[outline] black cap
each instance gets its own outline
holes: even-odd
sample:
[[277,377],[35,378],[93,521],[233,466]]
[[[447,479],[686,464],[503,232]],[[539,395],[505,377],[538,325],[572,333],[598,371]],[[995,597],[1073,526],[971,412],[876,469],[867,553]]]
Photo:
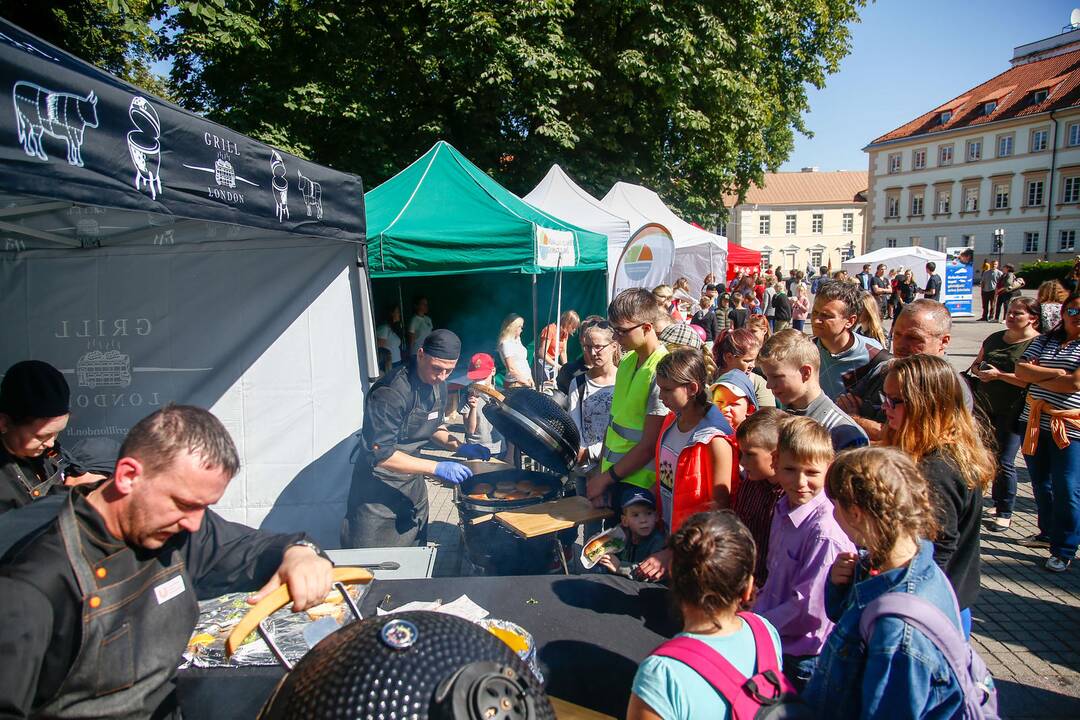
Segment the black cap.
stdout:
[[445,360],[458,360],[461,352],[461,341],[455,333],[445,329],[438,329],[431,332],[424,341],[422,348],[426,355]]
[[655,509],[656,506],[655,497],[652,492],[645,488],[634,487],[632,491],[624,494],[622,498],[621,507],[624,509],[636,504],[645,504]]
[[705,288],[706,292],[713,291],[717,291],[719,287],[715,284],[707,284]]
[[116,440],[106,437],[88,437],[80,440],[69,448],[64,448],[64,452],[70,463],[70,475],[80,475],[88,472],[104,475],[113,475],[121,446]]
[[16,363],[8,369],[0,383],[0,411],[15,419],[32,418],[46,418],[62,416],[69,412],[70,389],[64,377],[56,368],[45,362],[34,360],[29,360]]

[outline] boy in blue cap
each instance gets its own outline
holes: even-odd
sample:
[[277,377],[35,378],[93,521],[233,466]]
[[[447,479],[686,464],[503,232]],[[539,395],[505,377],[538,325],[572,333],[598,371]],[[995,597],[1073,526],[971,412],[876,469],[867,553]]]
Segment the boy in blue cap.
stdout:
[[624,493],[621,511],[621,523],[626,536],[626,544],[617,556],[609,554],[602,557],[597,563],[611,572],[630,577],[637,564],[663,549],[666,539],[664,534],[658,525],[655,497],[651,491],[640,487]]

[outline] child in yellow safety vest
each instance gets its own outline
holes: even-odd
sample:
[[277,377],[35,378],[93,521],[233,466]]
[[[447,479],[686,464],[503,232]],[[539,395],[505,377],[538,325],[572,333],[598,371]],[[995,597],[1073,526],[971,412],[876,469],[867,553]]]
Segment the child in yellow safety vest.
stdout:
[[587,481],[587,497],[598,507],[620,507],[617,496],[626,485],[652,490],[656,477],[654,451],[667,409],[660,400],[655,378],[657,364],[667,353],[666,347],[659,341],[655,326],[660,317],[661,309],[652,294],[643,288],[624,290],[613,299],[608,308],[608,317],[611,328],[624,353],[617,371],[609,425],[606,431],[599,472]]

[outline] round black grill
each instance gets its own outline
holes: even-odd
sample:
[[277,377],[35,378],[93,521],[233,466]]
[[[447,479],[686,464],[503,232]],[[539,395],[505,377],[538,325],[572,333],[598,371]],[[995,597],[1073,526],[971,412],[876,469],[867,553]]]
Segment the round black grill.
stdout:
[[549,396],[528,388],[520,388],[508,391],[504,403],[490,403],[484,407],[483,413],[507,439],[546,468],[564,474],[574,465],[580,445],[580,435],[571,417]]

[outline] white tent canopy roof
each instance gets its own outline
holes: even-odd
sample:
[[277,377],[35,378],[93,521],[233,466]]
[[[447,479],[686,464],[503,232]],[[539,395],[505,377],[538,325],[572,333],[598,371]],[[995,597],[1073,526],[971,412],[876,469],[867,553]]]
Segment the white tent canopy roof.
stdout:
[[885,264],[888,269],[910,269],[918,286],[924,286],[928,278],[925,268],[926,262],[934,262],[938,268],[937,273],[943,275],[947,254],[918,246],[882,248],[866,254],[844,261],[841,266],[851,276],[861,272],[862,266],[867,264],[871,265],[871,272],[875,271],[878,264]]
[[558,164],[554,164],[545,176],[529,194],[523,197],[525,201],[538,208],[578,226],[607,235],[609,247],[616,247],[620,250],[630,238],[630,223],[626,218],[618,215],[605,208],[600,202],[575,183]]
[[628,219],[633,230],[647,223],[658,223],[667,228],[674,238],[676,249],[686,247],[710,243],[727,251],[727,238],[710,233],[691,224],[679,217],[665,205],[657,193],[645,187],[628,183],[618,182],[606,194],[601,203],[608,210]]

